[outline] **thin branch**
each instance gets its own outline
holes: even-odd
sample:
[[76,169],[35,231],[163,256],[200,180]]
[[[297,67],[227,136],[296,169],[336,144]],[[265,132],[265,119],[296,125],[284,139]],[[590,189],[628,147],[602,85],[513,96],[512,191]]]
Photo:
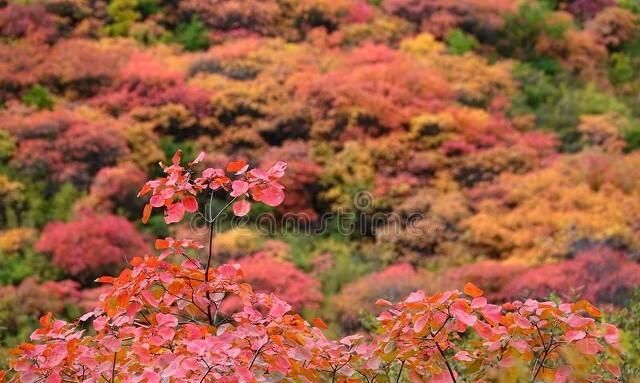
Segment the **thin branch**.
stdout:
[[404,362],[403,360],[395,383],[397,383],[399,382],[402,375],[403,369],[405,364],[405,360]]
[[112,372],[111,379],[111,383],[115,383],[116,364],[117,358],[117,352],[115,352],[114,355],[113,359]]
[[442,349],[438,343],[439,342],[435,341],[435,344],[446,365],[446,366],[451,377],[453,383],[456,383],[456,380],[454,372]]
[[[216,219],[235,201],[237,197],[235,197],[225,205],[217,214],[214,218],[210,219],[209,224],[209,237],[208,239],[209,249],[205,272],[205,284],[209,285],[208,284],[209,280],[209,274],[213,252],[213,239],[215,223]],[[211,294],[207,289],[206,295],[209,302],[207,308],[206,314],[208,319],[209,324],[213,326],[215,324],[215,320],[213,315],[211,311]],[[211,201],[208,207],[211,215]],[[213,197],[213,190],[211,193],[210,202]]]

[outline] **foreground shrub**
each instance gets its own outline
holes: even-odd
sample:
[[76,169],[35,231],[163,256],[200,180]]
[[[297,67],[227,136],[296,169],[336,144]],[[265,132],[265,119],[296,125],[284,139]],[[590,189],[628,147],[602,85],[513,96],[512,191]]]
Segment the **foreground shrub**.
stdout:
[[[489,304],[478,287],[468,282],[462,291],[453,290],[429,296],[422,291],[412,292],[406,299],[395,304],[385,300],[377,301],[386,310],[379,316],[380,330],[369,339],[353,334],[334,342],[321,332],[326,326],[322,320],[315,318],[313,326],[291,311],[291,306],[274,295],[254,292],[249,285],[242,283],[240,265],[212,266],[212,242],[217,216],[208,208],[201,215],[209,225],[209,251],[204,263],[194,256],[203,246],[192,240],[159,239],[155,244],[161,256],[136,257],[117,277],[102,277],[98,281],[111,285],[111,289],[100,297],[97,307],[83,316],[75,324],[56,319],[50,313],[40,318],[41,327],[30,336],[33,343],[21,344],[13,350],[8,380],[12,382],[117,382],[258,382],[291,381],[374,382],[407,379],[412,381],[455,382],[459,379],[494,380],[501,376],[510,376],[515,381],[598,381],[619,376],[619,331],[615,326],[595,321],[600,312],[586,301],[558,304],[553,302],[515,301],[501,306]],[[201,155],[185,169],[178,153],[164,169],[166,177],[148,182],[139,193],[152,195],[143,212],[143,222],[148,221],[153,207],[163,209],[166,223],[179,223],[187,213],[199,212],[196,194],[223,191],[232,197],[228,203],[237,217],[247,215],[253,201],[277,207],[285,197],[279,181],[287,165],[280,161],[267,171],[251,169],[242,161],[231,162],[225,170],[211,167],[198,174],[193,168],[205,155]],[[225,299],[235,297],[242,302],[242,309],[227,317],[220,309]],[[79,324],[90,320],[94,332],[86,334]],[[166,261],[177,256],[185,256],[181,264]]]

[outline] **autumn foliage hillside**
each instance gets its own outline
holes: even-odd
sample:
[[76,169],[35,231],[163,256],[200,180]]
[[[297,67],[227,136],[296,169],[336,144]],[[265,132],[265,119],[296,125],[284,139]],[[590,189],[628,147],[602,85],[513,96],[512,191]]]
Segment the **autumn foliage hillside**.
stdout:
[[[47,311],[68,320],[93,307],[107,289],[94,280],[103,274],[118,275],[138,256],[156,253],[152,241],[168,237],[208,241],[208,230],[193,204],[223,208],[227,202],[219,195],[199,197],[170,212],[172,226],[166,226],[161,214],[152,214],[146,226],[139,220],[147,203],[136,196],[144,182],[162,175],[158,162],[168,163],[179,148],[186,162],[206,152],[200,163],[207,169],[240,160],[263,170],[282,160],[288,164],[286,177],[280,179],[286,195],[268,189],[261,204],[233,206],[244,218],[221,215],[211,246],[216,264],[237,263],[244,269],[240,283],[251,283],[258,294],[275,293],[308,319],[324,318],[331,336],[373,332],[380,324],[377,298],[400,302],[416,289],[431,294],[475,284],[495,303],[525,299],[590,300],[612,317],[640,305],[634,293],[640,282],[640,5],[634,0],[184,0],[179,2],[160,0],[0,0],[0,368],[8,349],[25,340]],[[640,373],[639,343],[631,339],[624,374]],[[174,196],[167,194],[149,202],[156,209]],[[228,302],[229,310],[238,309],[240,302]]]

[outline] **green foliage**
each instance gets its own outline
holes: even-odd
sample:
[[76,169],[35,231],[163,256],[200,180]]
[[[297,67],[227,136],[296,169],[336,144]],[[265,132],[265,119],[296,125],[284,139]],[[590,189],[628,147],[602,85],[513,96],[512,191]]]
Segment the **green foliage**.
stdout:
[[5,164],[11,157],[16,147],[16,143],[14,138],[6,131],[0,129],[0,166]]
[[609,78],[612,83],[617,85],[625,83],[630,81],[634,79],[636,75],[635,69],[631,58],[623,53],[618,52],[611,55],[610,59],[609,68]]
[[144,18],[158,12],[161,10],[161,5],[158,0],[138,0],[138,3],[137,8]]
[[446,41],[448,48],[449,52],[455,55],[462,55],[468,52],[474,50],[478,46],[478,42],[474,36],[469,34],[465,33],[459,29],[454,29],[447,34]]
[[22,97],[22,102],[26,105],[42,110],[43,109],[52,109],[55,103],[53,96],[49,90],[45,87],[38,84],[34,84]]
[[324,295],[332,295],[338,293],[344,284],[372,270],[373,266],[369,260],[364,259],[355,248],[354,244],[338,237],[321,237],[309,235],[293,235],[289,234],[281,238],[290,245],[292,261],[300,268],[304,270],[313,270],[320,275]]
[[139,228],[144,231],[150,233],[155,237],[162,238],[166,237],[170,235],[168,228],[164,221],[163,217],[157,215],[153,215],[145,225],[139,225]]
[[139,4],[138,0],[112,0],[107,7],[107,13],[112,21],[104,28],[105,33],[111,36],[128,36],[130,32],[131,27],[136,21],[140,20],[142,16],[138,9]]
[[635,150],[640,149],[640,124],[636,122],[631,124],[630,129],[623,134],[624,139],[627,144],[626,149],[627,151],[631,151]]
[[41,181],[35,182],[28,182],[25,189],[23,207],[19,210],[18,215],[20,224],[32,227],[41,227],[51,220],[67,220],[70,216],[74,202],[82,197],[85,194],[70,183],[65,183],[56,190],[50,191],[45,182]]
[[210,44],[210,41],[208,35],[208,31],[206,27],[195,15],[189,22],[182,22],[178,24],[174,32],[173,41],[180,44],[188,51],[193,51],[204,50],[208,48]]
[[[580,149],[579,134],[576,129],[581,115],[610,113],[625,119],[631,118],[631,110],[625,103],[613,96],[600,90],[594,85],[580,86],[560,76],[552,76],[528,64],[517,65],[514,71],[514,76],[521,84],[520,90],[514,97],[512,101],[511,113],[516,115],[523,114],[533,114],[536,118],[537,125],[541,127],[558,133],[563,145],[563,149],[567,151],[575,151]],[[629,133],[632,141],[634,133]]]
[[633,12],[636,13],[640,13],[640,3],[636,0],[618,0],[617,2],[620,7],[628,9]]
[[543,1],[537,2],[528,1],[522,2],[517,14],[510,14],[505,17],[505,23],[501,32],[503,37],[497,48],[500,53],[507,56],[517,56],[526,59],[532,59],[536,57],[535,45],[539,36],[545,34],[554,39],[558,40],[562,39],[566,31],[571,26],[564,23],[550,23],[550,15],[555,6],[554,1]]
[[36,252],[30,247],[22,249],[16,253],[4,253],[0,252],[0,285],[5,285],[18,284],[28,277],[36,277],[40,280],[54,280],[58,279],[62,276],[62,272],[51,264],[48,258],[43,255]]
[[640,336],[637,335],[640,334],[640,289],[637,289],[626,306],[625,308],[613,312],[607,320],[619,327],[623,332],[623,341],[626,351],[626,356],[623,368],[623,381],[629,381],[628,379],[632,377],[636,377],[640,376]]
[[56,193],[52,196],[49,211],[49,216],[50,220],[60,220],[65,221],[69,219],[74,202],[83,196],[85,194],[80,191],[72,184],[67,182],[62,185]]
[[197,155],[195,146],[193,142],[182,142],[176,141],[173,137],[165,136],[160,139],[160,145],[165,155],[165,159],[169,159],[179,150],[181,150],[183,158],[193,158]]

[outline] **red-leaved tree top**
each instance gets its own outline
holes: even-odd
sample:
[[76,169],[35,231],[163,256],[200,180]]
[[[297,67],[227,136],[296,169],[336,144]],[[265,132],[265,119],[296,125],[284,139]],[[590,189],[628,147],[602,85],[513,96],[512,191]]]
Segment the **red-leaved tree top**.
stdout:
[[[568,303],[528,300],[497,305],[487,302],[482,290],[469,282],[463,289],[429,295],[417,290],[398,303],[378,300],[384,311],[378,318],[380,329],[372,336],[353,335],[337,340],[327,339],[322,330],[327,327],[321,319],[314,319],[311,324],[292,311],[291,306],[273,294],[254,292],[250,285],[243,283],[240,264],[213,265],[211,245],[202,261],[197,255],[204,247],[193,240],[165,238],[155,241],[161,255],[137,257],[117,277],[103,277],[98,280],[112,287],[100,297],[97,307],[72,323],[56,320],[49,313],[40,319],[41,327],[31,335],[31,343],[22,344],[12,351],[11,370],[0,376],[11,382],[151,382],[243,383],[256,382],[398,382],[403,378],[415,382],[492,381],[508,377],[508,381],[591,381],[614,380],[619,376],[618,357],[620,353],[619,332],[617,327],[598,321],[599,311],[586,301]],[[154,207],[163,209],[166,223],[180,223],[187,212],[200,214],[209,225],[211,241],[217,216],[207,206],[201,212],[195,196],[225,191],[235,214],[246,215],[254,201],[276,206],[284,200],[284,190],[279,182],[288,164],[279,161],[268,170],[251,169],[243,161],[232,162],[224,168],[196,169],[204,154],[184,167],[179,152],[164,170],[165,176],[147,183],[139,194],[152,196],[144,210],[143,221],[148,219]],[[224,301],[232,296],[242,301],[241,310],[226,316],[220,309]],[[83,323],[92,320],[89,332]],[[182,263],[168,262],[181,257]]]

